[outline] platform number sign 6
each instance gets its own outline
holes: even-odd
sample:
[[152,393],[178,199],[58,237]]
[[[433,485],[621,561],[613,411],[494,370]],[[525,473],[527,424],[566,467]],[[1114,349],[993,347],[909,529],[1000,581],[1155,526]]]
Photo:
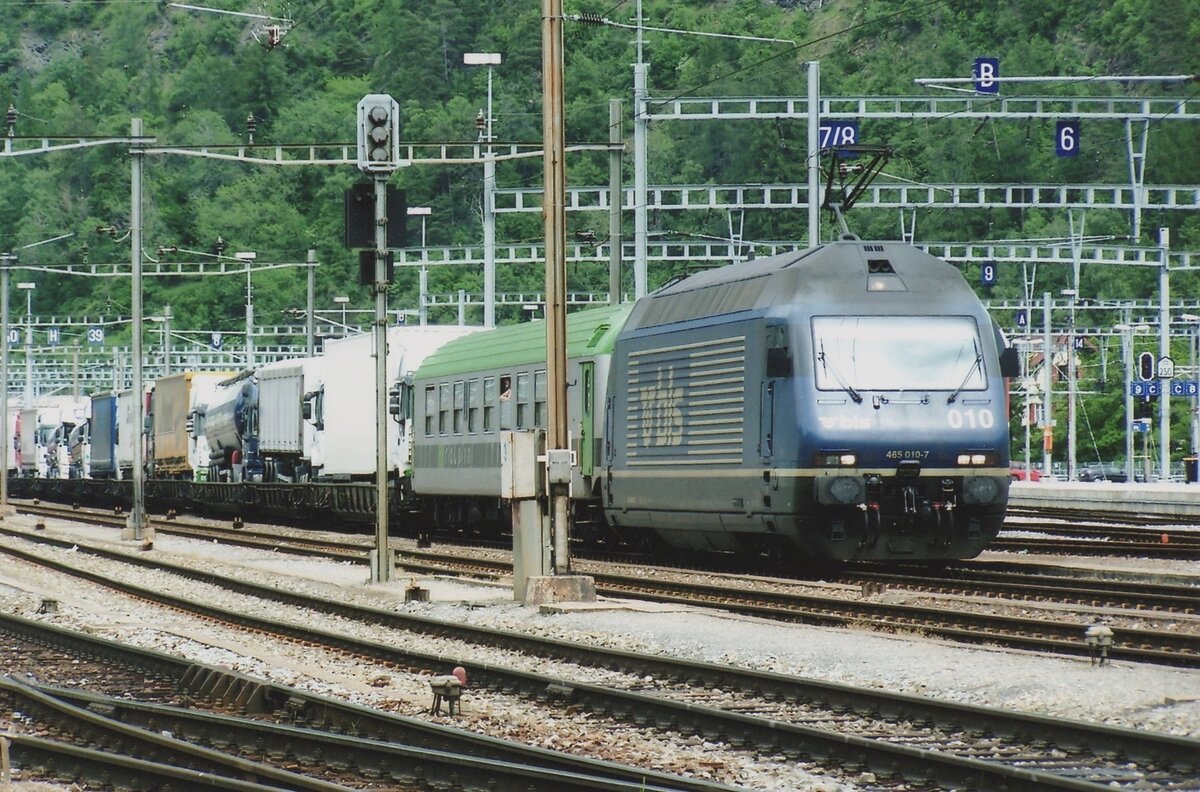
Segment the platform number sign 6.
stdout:
[[997,273],[996,262],[992,261],[986,261],[981,265],[980,276],[980,281],[982,286],[989,287],[994,286],[997,281]]
[[1056,126],[1055,154],[1060,157],[1073,157],[1078,156],[1080,144],[1081,126],[1079,120],[1057,121]]
[[96,345],[103,344],[105,335],[103,326],[90,326],[86,333],[87,342],[92,345]]

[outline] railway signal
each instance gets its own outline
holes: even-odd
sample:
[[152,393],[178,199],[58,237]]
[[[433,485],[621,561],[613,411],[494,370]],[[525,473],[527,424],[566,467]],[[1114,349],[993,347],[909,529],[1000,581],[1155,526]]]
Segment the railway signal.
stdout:
[[399,145],[399,105],[390,95],[372,94],[364,97],[357,105],[357,166],[365,173],[390,173],[400,166]]
[[1139,378],[1143,381],[1150,381],[1155,379],[1155,358],[1153,353],[1149,352],[1142,352],[1138,358],[1138,368]]

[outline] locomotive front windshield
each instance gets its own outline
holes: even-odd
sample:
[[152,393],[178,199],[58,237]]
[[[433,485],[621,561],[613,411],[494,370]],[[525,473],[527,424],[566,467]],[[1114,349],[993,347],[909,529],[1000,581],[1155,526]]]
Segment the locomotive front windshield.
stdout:
[[812,335],[816,383],[819,390],[870,391],[920,390],[931,391],[983,390],[986,386],[981,345],[975,320],[967,316],[828,316],[812,318]]

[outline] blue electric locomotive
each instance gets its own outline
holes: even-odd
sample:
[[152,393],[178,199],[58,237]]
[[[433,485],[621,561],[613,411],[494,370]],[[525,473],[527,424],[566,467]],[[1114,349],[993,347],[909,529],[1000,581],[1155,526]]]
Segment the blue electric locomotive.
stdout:
[[1004,515],[1010,481],[1006,377],[1017,374],[1017,358],[961,275],[950,265],[907,245],[860,241],[848,236],[835,243],[709,271],[666,286],[636,304],[614,347],[609,392],[604,510],[611,525],[621,533],[649,529],[672,547],[796,555],[844,560],[947,559],[974,557],[995,537]]

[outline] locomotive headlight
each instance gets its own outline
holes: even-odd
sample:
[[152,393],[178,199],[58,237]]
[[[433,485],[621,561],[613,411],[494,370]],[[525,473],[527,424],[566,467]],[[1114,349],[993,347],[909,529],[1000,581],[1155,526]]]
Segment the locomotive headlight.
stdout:
[[957,455],[957,464],[960,466],[995,466],[997,458],[995,454],[976,453],[966,453]]
[[863,502],[864,494],[863,483],[861,479],[844,476],[839,476],[832,481],[829,488],[829,493],[836,502],[843,504],[854,504]]
[[857,463],[857,454],[850,452],[820,452],[814,455],[813,461],[814,467],[854,467]]
[[860,504],[865,503],[865,483],[862,478],[850,476],[838,476],[834,477],[818,477],[815,484],[816,499],[819,504],[841,506]]
[[984,504],[991,503],[997,500],[1001,492],[1000,486],[994,477],[974,476],[965,478],[963,484],[963,498],[965,503],[972,504]]

